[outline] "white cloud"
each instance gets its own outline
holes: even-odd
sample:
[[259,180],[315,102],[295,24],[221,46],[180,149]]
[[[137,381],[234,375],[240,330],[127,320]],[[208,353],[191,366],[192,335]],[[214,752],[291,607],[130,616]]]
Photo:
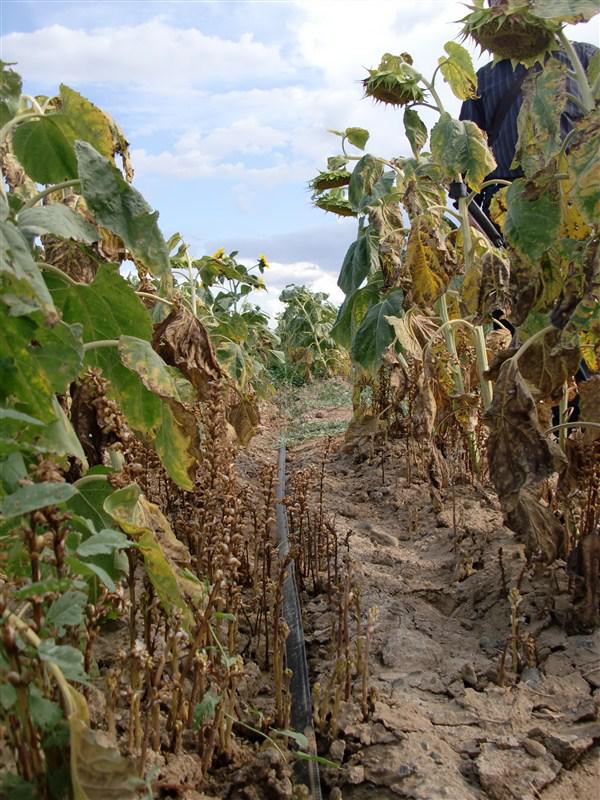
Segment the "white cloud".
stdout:
[[236,41],[205,34],[197,28],[178,28],[168,24],[160,17],[136,25],[107,27],[91,30],[74,30],[63,25],[54,25],[27,33],[9,33],[0,40],[4,60],[18,62],[20,70],[32,81],[49,82],[77,82],[141,86],[170,93],[191,87],[229,85],[256,80],[284,79],[292,74],[292,68],[282,57],[278,48],[255,41],[251,33],[245,33]]
[[267,287],[267,291],[254,292],[249,295],[250,302],[257,305],[270,315],[273,324],[277,314],[284,310],[285,306],[278,299],[280,293],[288,284],[303,285],[315,292],[324,292],[329,295],[329,300],[335,305],[340,305],[344,298],[343,293],[337,285],[335,275],[324,270],[314,263],[301,261],[290,263],[271,262],[270,269],[263,274]]

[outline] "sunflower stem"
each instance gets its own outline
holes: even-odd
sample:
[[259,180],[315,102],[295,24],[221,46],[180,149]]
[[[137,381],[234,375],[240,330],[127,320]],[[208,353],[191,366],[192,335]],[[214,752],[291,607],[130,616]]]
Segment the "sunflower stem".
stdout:
[[570,60],[574,70],[581,95],[581,103],[585,112],[589,114],[595,107],[594,97],[586,74],[582,64],[574,47],[567,37],[563,28],[558,32],[557,36],[562,46]]

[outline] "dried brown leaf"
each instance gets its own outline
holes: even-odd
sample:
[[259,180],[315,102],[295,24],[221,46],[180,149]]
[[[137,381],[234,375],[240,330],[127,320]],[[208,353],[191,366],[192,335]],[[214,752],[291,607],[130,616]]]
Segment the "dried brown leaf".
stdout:
[[[600,375],[594,375],[589,380],[582,382],[579,386],[580,408],[580,420],[583,421],[600,423]],[[584,428],[583,440],[586,444],[590,444],[600,438],[600,430],[591,428]]]
[[517,503],[506,515],[506,524],[521,537],[525,544],[528,558],[535,556],[542,557],[545,562],[552,563],[562,551],[564,539],[564,528],[549,508],[541,504],[532,491],[524,490],[519,493]]
[[256,403],[247,399],[242,399],[237,403],[228,408],[227,415],[227,420],[234,430],[236,434],[237,439],[242,446],[246,446],[251,440],[256,433],[261,421]]
[[[564,383],[577,372],[581,357],[579,347],[564,347],[559,342],[562,333],[556,328],[548,331],[542,339],[531,344],[519,359],[519,371],[536,401],[544,400],[559,401]],[[487,373],[488,377],[493,380],[497,378],[504,363],[518,352],[516,348],[511,348],[506,350],[498,352]]]
[[155,328],[152,344],[157,353],[169,364],[178,368],[198,391],[201,399],[207,398],[210,384],[219,381],[223,375],[215,355],[207,332],[201,322],[189,311],[184,307],[176,308],[160,323]]
[[535,401],[516,361],[510,358],[501,366],[495,387],[492,405],[484,414],[484,420],[490,431],[488,441],[488,455],[490,476],[506,511],[512,511],[518,500],[518,493],[525,488],[533,487],[559,469],[564,464],[564,457],[558,445],[545,435],[540,425]]

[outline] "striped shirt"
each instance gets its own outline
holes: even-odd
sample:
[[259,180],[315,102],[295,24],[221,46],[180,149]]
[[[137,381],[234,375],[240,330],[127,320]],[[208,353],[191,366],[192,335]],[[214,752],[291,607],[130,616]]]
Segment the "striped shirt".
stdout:
[[[496,109],[516,79],[527,70],[521,63],[513,70],[510,60],[504,60],[494,64],[490,62],[477,72],[477,86],[478,98],[465,101],[462,106],[459,119],[473,121],[486,133],[490,133]],[[520,90],[498,129],[492,148],[498,166],[486,179],[498,178],[511,180],[522,175],[522,171],[511,168],[518,138],[517,119],[522,101],[522,96]],[[561,133],[563,138],[572,128],[575,120],[582,116],[582,111],[570,100],[561,116]],[[598,50],[593,44],[575,42],[573,45],[583,66],[587,70],[589,61]],[[576,81],[569,76],[567,80],[567,92],[576,96],[580,96]],[[563,51],[556,51],[551,56],[571,67],[571,62]],[[485,206],[490,198],[486,197]]]

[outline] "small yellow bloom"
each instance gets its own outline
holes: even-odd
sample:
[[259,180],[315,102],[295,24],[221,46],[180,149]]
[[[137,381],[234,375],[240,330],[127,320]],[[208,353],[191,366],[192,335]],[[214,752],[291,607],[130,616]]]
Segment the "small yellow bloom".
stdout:
[[225,248],[221,247],[212,255],[212,258],[218,260],[222,259],[224,255],[224,249]]
[[260,254],[258,260],[259,265],[260,265],[264,268],[269,268],[270,266],[268,261],[265,255],[264,254]]

